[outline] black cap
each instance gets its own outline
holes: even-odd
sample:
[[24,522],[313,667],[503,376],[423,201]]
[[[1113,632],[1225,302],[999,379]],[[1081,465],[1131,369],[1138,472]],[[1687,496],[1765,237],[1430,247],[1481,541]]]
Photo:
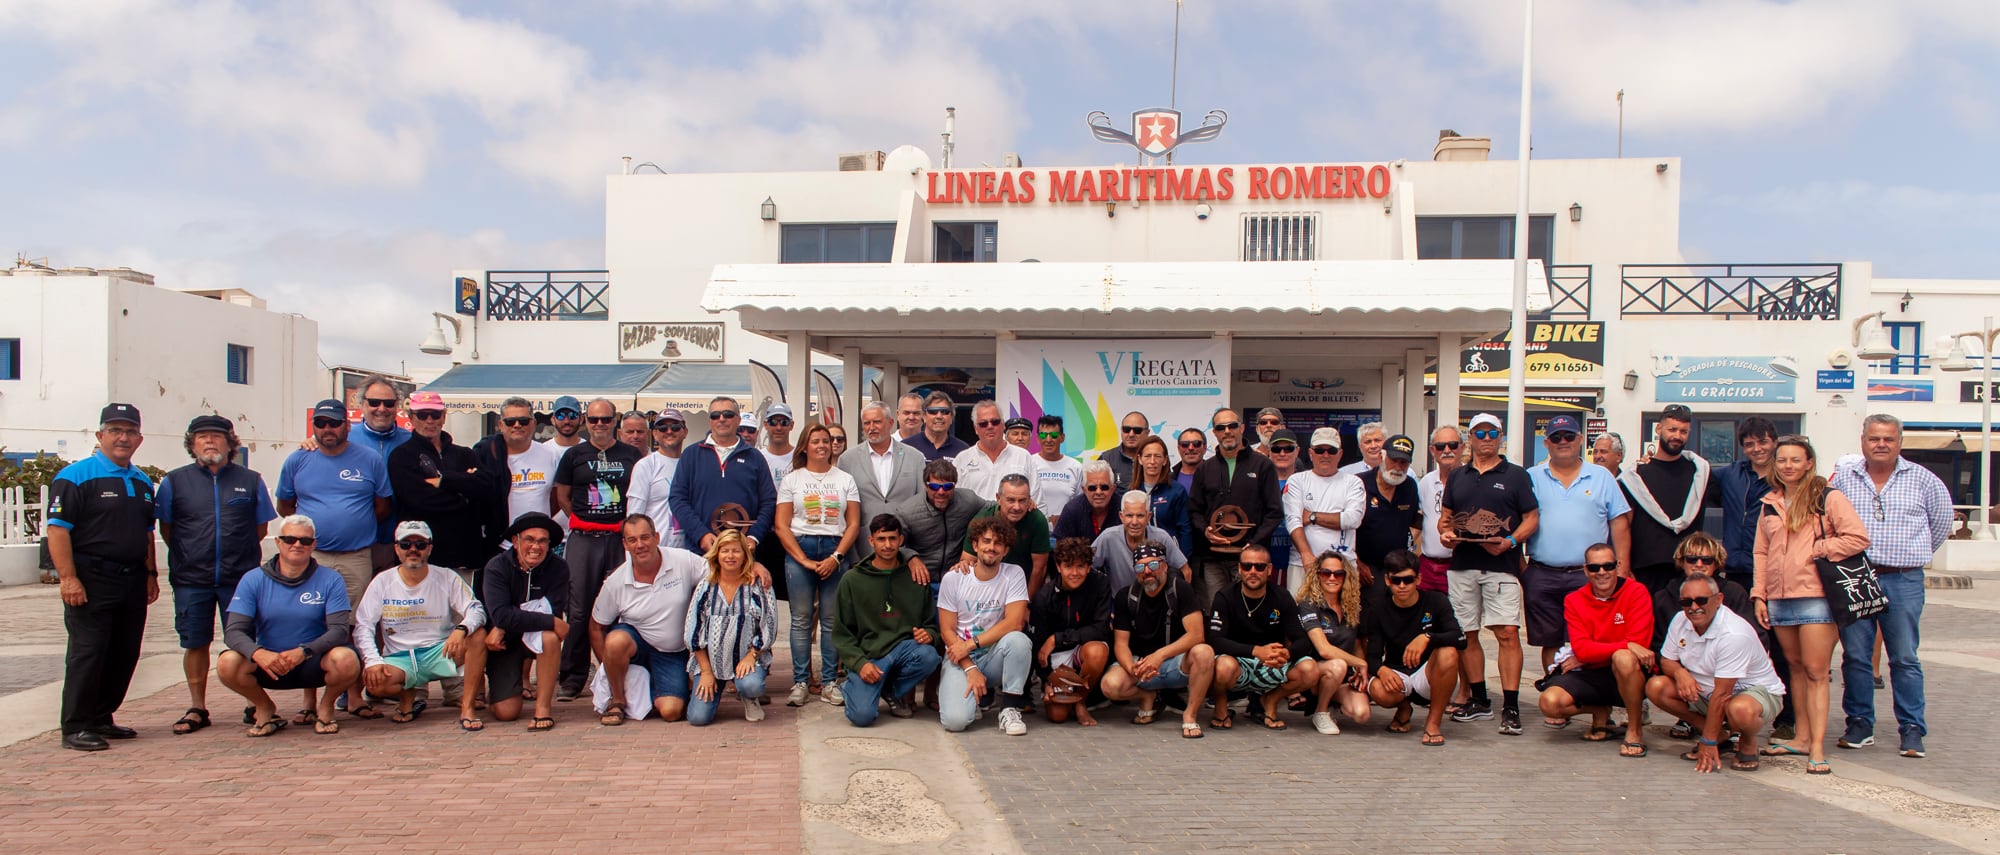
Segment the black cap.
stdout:
[[1004,425],[1003,430],[1023,429],[1034,430],[1034,424],[1027,419],[1016,417],[1007,420]]
[[1405,462],[1409,462],[1413,459],[1415,448],[1414,442],[1407,436],[1399,434],[1391,437],[1385,444],[1384,449],[1385,456],[1389,459]]
[[1281,428],[1273,433],[1266,443],[1267,446],[1282,443],[1289,443],[1295,446],[1299,444],[1296,434],[1292,431],[1285,428]]
[[540,528],[547,532],[553,546],[561,543],[564,535],[562,528],[557,522],[544,513],[531,511],[523,514],[514,520],[506,532],[506,539],[511,540],[519,534],[529,529]]
[[205,431],[213,431],[227,434],[233,432],[233,423],[228,419],[218,415],[209,414],[198,416],[191,420],[186,431],[190,435]]
[[324,417],[346,421],[348,417],[348,410],[344,403],[336,399],[323,399],[315,405],[312,414],[314,418]]
[[127,422],[137,427],[141,425],[140,414],[137,408],[129,404],[121,403],[111,403],[104,407],[101,413],[99,423],[104,424],[115,422]]

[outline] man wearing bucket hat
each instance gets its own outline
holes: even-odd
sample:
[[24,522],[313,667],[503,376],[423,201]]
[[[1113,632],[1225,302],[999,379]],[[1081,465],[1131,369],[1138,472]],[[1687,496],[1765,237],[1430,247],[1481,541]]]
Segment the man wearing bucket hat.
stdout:
[[565,559],[553,553],[564,537],[563,527],[546,514],[533,511],[522,514],[507,528],[505,540],[512,545],[486,564],[480,592],[489,627],[484,637],[488,707],[498,721],[515,721],[521,714],[524,701],[523,665],[532,660],[536,673],[530,730],[543,731],[553,727],[552,706],[557,689],[559,662],[564,639],[572,632],[585,632],[582,628],[572,629],[566,618],[570,594],[569,569]]

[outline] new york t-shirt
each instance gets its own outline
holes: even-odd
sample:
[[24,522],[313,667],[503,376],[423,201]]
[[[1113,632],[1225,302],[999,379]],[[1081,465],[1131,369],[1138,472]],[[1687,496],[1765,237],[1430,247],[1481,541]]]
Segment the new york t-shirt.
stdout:
[[508,518],[510,522],[529,512],[549,513],[552,506],[550,497],[555,481],[555,471],[560,461],[560,454],[549,446],[539,443],[531,443],[523,453],[507,455],[510,483],[508,497]]

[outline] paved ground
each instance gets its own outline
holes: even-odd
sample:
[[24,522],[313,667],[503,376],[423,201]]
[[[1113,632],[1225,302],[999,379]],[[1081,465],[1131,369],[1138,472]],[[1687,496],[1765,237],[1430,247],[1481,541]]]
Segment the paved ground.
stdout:
[[[1932,591],[1924,626],[1933,754],[1921,762],[1895,757],[1887,691],[1880,693],[1882,747],[1829,753],[1838,774],[1808,778],[1797,761],[1767,761],[1762,772],[1697,776],[1661,727],[1650,732],[1651,758],[1619,759],[1615,744],[1585,744],[1570,730],[1542,731],[1530,711],[1528,735],[1502,738],[1489,722],[1446,726],[1449,745],[1433,750],[1373,723],[1323,738],[1294,716],[1290,732],[1268,733],[1248,721],[1195,742],[1179,739],[1173,717],[1135,728],[1118,707],[1103,711],[1098,729],[1033,721],[1027,738],[999,735],[990,716],[965,735],[948,736],[928,717],[852,729],[832,706],[770,707],[770,719],[754,727],[731,715],[707,730],[648,722],[601,729],[582,703],[557,705],[558,729],[536,736],[511,723],[468,735],[437,711],[409,726],[347,720],[340,735],[319,737],[300,727],[255,741],[227,722],[186,738],[165,731],[185,703],[167,607],[152,608],[141,686],[120,717],[145,735],[93,756],[59,750],[52,727],[63,634],[52,588],[0,588],[0,817],[0,848],[22,851],[254,851],[361,846],[565,851],[640,848],[834,852],[1185,851],[1252,847],[1269,851],[1690,851],[1723,839],[1731,852],[2000,852],[2000,724],[1973,707],[2000,669],[2000,575],[1969,591]],[[771,692],[782,699],[789,670],[781,649]],[[217,711],[240,706],[220,686],[211,688]]]

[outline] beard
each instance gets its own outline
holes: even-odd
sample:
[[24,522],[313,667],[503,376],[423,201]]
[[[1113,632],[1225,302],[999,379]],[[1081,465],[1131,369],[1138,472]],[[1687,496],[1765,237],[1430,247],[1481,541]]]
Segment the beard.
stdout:
[[1379,473],[1381,479],[1392,486],[1398,486],[1404,483],[1408,477],[1408,471],[1397,471],[1384,468]]
[[1154,596],[1159,594],[1166,584],[1166,580],[1163,576],[1158,578],[1142,578],[1139,580],[1143,590],[1149,596]]
[[1660,443],[1660,448],[1663,453],[1669,456],[1677,456],[1681,454],[1687,442],[1683,439],[1663,438]]
[[219,466],[229,460],[230,456],[225,452],[215,451],[217,452],[198,452],[195,456],[195,461],[204,466]]

